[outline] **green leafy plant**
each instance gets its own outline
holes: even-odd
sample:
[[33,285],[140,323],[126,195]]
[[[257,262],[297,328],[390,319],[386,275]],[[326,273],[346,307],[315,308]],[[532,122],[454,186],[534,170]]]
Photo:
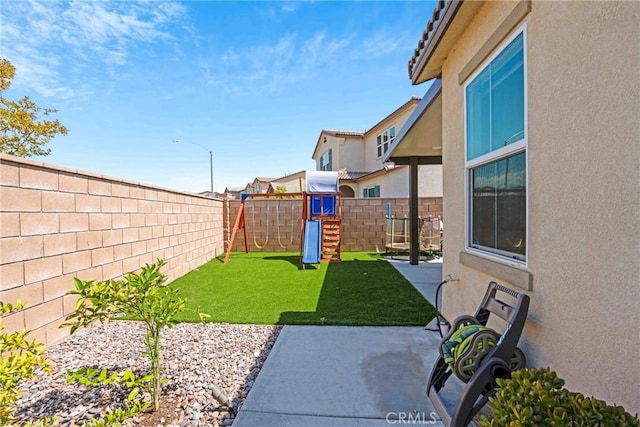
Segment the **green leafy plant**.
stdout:
[[[67,322],[61,327],[70,327],[72,335],[81,327],[85,327],[96,321],[103,322],[107,320],[124,317],[129,319],[142,321],[146,329],[144,344],[146,349],[144,353],[149,359],[151,366],[150,379],[148,388],[154,410],[158,410],[161,389],[160,344],[161,331],[165,327],[171,327],[178,323],[176,316],[185,310],[185,300],[178,296],[178,290],[166,286],[167,277],[159,271],[165,263],[162,259],[153,264],[144,264],[139,273],[133,272],[129,273],[121,280],[108,280],[103,282],[85,281],[74,277],[75,289],[67,293],[79,296],[75,312],[66,317]],[[209,315],[199,312],[201,322]]]
[[[16,410],[15,403],[22,393],[19,388],[19,382],[34,378],[39,369],[45,372],[50,372],[50,366],[45,358],[43,344],[28,340],[29,331],[23,329],[22,331],[10,333],[5,332],[1,317],[23,310],[26,305],[19,300],[14,305],[0,301],[0,425],[6,425],[16,420],[14,416]],[[51,424],[52,420],[46,419],[41,421],[39,425],[46,425]]]
[[122,372],[112,372],[110,375],[106,369],[101,370],[85,367],[75,371],[71,371],[67,372],[67,383],[72,384],[79,383],[86,386],[113,385],[120,385],[125,387],[130,390],[127,396],[124,408],[117,408],[103,415],[101,419],[91,420],[85,425],[89,427],[96,427],[120,425],[121,422],[137,415],[147,410],[150,404],[143,401],[139,393],[141,388],[148,388],[148,384],[154,378],[150,374],[138,379],[132,371],[126,370]]
[[0,152],[22,157],[41,156],[49,155],[51,150],[44,147],[57,135],[64,135],[68,134],[68,129],[57,120],[47,120],[46,117],[58,111],[50,108],[41,108],[27,96],[15,101],[4,98],[3,92],[11,86],[11,81],[15,75],[16,68],[6,59],[0,57]]
[[517,427],[537,427],[542,426],[565,427],[587,426],[598,427],[640,427],[640,422],[637,416],[633,417],[620,406],[610,405],[603,401],[567,390],[564,386],[565,382],[553,371],[548,368],[543,369],[523,369],[512,373],[511,379],[497,379],[498,386],[496,395],[489,399],[490,403],[490,414],[480,416],[480,425],[484,427],[494,426]]

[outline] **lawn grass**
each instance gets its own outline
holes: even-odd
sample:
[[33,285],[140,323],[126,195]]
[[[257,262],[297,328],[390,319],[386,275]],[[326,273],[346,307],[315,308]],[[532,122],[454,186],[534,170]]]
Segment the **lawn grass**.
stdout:
[[[186,299],[188,308],[208,313],[212,322],[255,324],[282,324],[370,326],[397,326],[426,325],[435,315],[435,309],[395,268],[377,254],[359,252],[342,254],[343,262],[310,266],[303,270],[298,267],[298,253],[234,253],[226,266],[219,259],[215,259],[173,282],[171,286],[180,290],[180,295]],[[178,319],[184,321],[198,321],[197,314],[188,311]]]

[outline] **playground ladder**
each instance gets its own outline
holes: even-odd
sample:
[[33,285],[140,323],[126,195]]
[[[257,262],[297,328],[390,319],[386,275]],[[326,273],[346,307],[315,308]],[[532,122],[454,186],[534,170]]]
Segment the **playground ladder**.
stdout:
[[340,250],[341,246],[340,242],[341,238],[341,222],[338,216],[334,219],[324,218],[322,221],[322,263],[333,262],[341,262],[341,252]]

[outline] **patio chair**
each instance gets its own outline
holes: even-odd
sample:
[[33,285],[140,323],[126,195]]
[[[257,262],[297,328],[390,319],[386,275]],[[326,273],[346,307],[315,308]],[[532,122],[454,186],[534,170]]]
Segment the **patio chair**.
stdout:
[[[527,362],[524,353],[517,347],[528,312],[529,296],[515,291],[491,281],[481,303],[474,316],[462,315],[456,318],[450,331],[442,340],[439,347],[440,354],[434,365],[430,374],[426,391],[445,426],[460,427],[467,426],[495,392],[497,378],[510,378],[512,371],[523,368]],[[440,392],[453,374],[466,384],[460,393],[453,414],[448,412]],[[493,314],[507,323],[502,335],[486,327],[489,317]],[[451,358],[451,338],[466,342],[462,351],[454,351],[456,358]],[[514,305],[505,302],[495,297],[498,291],[505,293],[516,299]],[[476,330],[461,338],[464,328]],[[475,328],[468,325],[477,325]]]

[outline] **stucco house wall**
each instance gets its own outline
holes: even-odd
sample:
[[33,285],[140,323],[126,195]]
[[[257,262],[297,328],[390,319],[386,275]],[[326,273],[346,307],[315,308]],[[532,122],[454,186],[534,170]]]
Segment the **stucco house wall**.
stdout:
[[[640,411],[640,309],[640,202],[639,195],[640,171],[640,104],[639,67],[640,61],[639,4],[635,2],[533,2],[526,17],[526,70],[528,137],[527,155],[528,193],[528,245],[526,267],[515,267],[498,260],[499,270],[531,274],[531,307],[521,344],[532,366],[549,366],[567,381],[567,388],[622,405],[632,413]],[[451,274],[461,280],[444,285],[443,312],[450,320],[462,313],[474,312],[490,280],[513,286],[487,262],[472,267],[459,261],[465,250],[465,220],[464,93],[459,74],[515,7],[518,2],[486,2],[478,11],[449,53],[442,67],[444,198],[443,213],[448,222],[445,235],[443,276]]]
[[337,171],[341,169],[345,169],[357,171],[366,170],[363,159],[364,155],[363,144],[362,138],[343,136],[337,136],[324,134],[323,140],[318,147],[317,156],[315,157],[316,165],[316,170],[321,170],[321,166],[320,161],[322,156],[330,149],[332,150],[332,170]]
[[364,149],[363,140],[360,138],[337,138],[336,150],[334,152],[334,159],[336,160],[334,170],[339,170],[343,169],[355,171],[367,171],[364,159]]
[[[370,177],[363,177],[357,181],[357,186],[356,197],[362,197],[364,189],[380,185],[380,197],[387,198],[404,198],[409,197],[409,168],[400,166],[393,169],[385,173],[374,174]],[[422,198],[427,197],[431,198],[436,197],[442,197],[442,165],[423,165],[419,167],[418,196]]]
[[[395,126],[396,136],[408,118],[418,104],[414,103],[404,110],[395,115],[390,116],[389,118],[379,123],[373,128],[367,131],[364,140],[364,163],[365,171],[372,171],[380,169],[384,166],[380,157],[377,156],[377,136],[392,126]],[[351,168],[351,170],[357,170],[352,168]]]

